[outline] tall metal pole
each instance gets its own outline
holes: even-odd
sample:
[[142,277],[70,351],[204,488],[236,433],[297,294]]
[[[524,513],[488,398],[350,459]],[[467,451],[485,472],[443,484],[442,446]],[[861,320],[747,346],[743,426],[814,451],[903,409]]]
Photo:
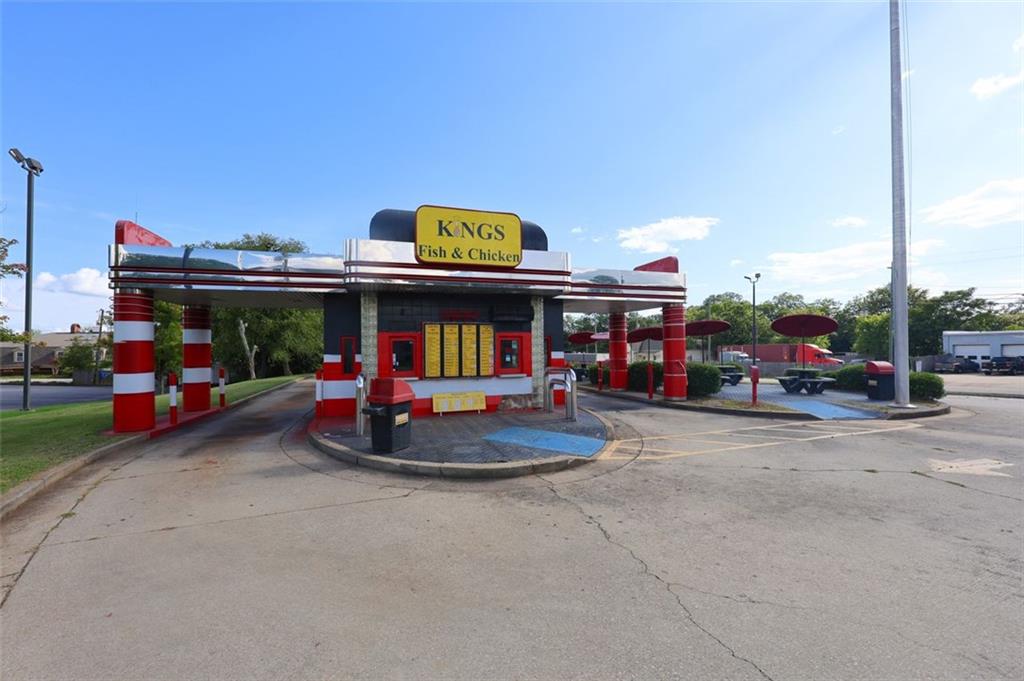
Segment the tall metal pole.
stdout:
[[757,366],[757,329],[756,306],[756,286],[757,278],[752,279],[752,328],[753,332],[752,345],[752,355],[751,360],[752,366]]
[[22,411],[30,411],[31,373],[32,310],[32,290],[33,276],[32,272],[33,258],[33,224],[34,202],[34,172],[27,172],[26,255],[25,311],[24,326],[25,332],[23,378],[23,390]]
[[902,69],[900,51],[900,0],[890,0],[890,72],[891,94],[891,139],[893,238],[892,314],[893,318],[893,345],[892,352],[895,368],[895,407],[912,407],[909,401],[909,347],[907,285],[907,258],[905,213],[902,100]]

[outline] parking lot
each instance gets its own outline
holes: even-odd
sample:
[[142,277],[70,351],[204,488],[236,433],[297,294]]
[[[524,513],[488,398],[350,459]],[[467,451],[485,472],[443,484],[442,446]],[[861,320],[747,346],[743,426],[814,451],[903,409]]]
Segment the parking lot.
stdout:
[[988,375],[979,372],[975,373],[949,374],[942,374],[948,394],[999,395],[1024,397],[1024,375],[1015,376],[1005,375]]
[[214,419],[95,464],[5,522],[3,537],[3,679],[156,679],[405,678],[1022,679],[1021,537],[1024,530],[1020,401],[954,396],[954,413],[917,422],[794,422],[677,411],[585,394],[580,406],[598,411],[614,425],[616,442],[599,460],[570,471],[503,481],[461,482],[401,476],[347,466],[307,447],[302,429],[310,398],[307,381]]

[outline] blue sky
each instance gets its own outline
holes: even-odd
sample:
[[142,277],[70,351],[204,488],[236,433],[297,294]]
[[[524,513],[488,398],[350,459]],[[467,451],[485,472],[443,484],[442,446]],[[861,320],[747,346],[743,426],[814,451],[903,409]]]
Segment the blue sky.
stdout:
[[[747,291],[743,274],[762,271],[759,297],[784,291],[843,299],[888,282],[890,216],[888,14],[887,3],[573,4],[5,4],[2,8],[2,144],[40,159],[47,170],[37,183],[35,325],[45,330],[93,320],[104,303],[106,252],[116,218],[132,218],[177,243],[225,238],[259,230],[301,238],[317,252],[340,252],[343,239],[363,235],[374,211],[433,203],[515,212],[545,227],[553,249],[571,251],[575,266],[631,267],[668,253],[677,254],[687,274],[692,305],[721,290]],[[932,3],[908,5],[912,150],[912,283],[935,291],[972,286],[1001,300],[1024,291],[1024,10],[1019,3]],[[6,237],[24,235],[24,176],[14,162],[3,158],[0,224]],[[20,326],[22,287],[8,280],[3,289],[5,312]]]

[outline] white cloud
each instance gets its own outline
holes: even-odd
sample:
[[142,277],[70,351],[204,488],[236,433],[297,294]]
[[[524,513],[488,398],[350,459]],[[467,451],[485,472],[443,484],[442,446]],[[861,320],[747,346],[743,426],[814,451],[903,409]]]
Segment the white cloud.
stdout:
[[590,240],[594,243],[600,243],[604,241],[606,237],[602,236],[596,236],[598,237],[594,237]]
[[833,136],[841,134],[846,131],[846,125],[837,125],[832,129],[831,133]]
[[[888,280],[888,268],[892,258],[892,245],[889,239],[861,242],[816,252],[776,252],[768,256],[768,270],[773,279],[800,285],[816,285],[855,280],[867,275],[879,275]],[[912,251],[915,259],[942,244],[941,240],[931,239],[914,242]]]
[[741,259],[732,259],[729,263],[730,267],[735,267],[744,263],[745,262]]
[[1024,221],[1024,177],[991,181],[970,193],[952,198],[922,211],[924,222],[929,224],[950,225],[961,225],[974,228],[980,228],[998,224]]
[[1023,69],[1015,75],[1008,76],[1003,74],[986,78],[980,78],[974,82],[969,91],[979,100],[985,100],[1007,91],[1024,82],[1024,69]]
[[618,230],[617,237],[621,247],[630,250],[635,250],[645,253],[662,253],[679,251],[672,244],[680,241],[705,239],[709,233],[710,228],[719,222],[718,218],[689,216],[685,217],[675,216],[642,226]]
[[1019,38],[1013,43],[1013,51],[1018,52],[1024,49],[1024,34],[1023,32]]
[[863,218],[855,216],[845,216],[843,217],[837,218],[832,221],[832,226],[837,228],[852,227],[856,228],[865,226],[868,222]]
[[584,228],[580,227],[573,227],[570,231],[571,234],[581,234],[585,231]]
[[74,272],[57,276],[47,272],[43,272],[35,279],[35,288],[52,292],[61,292],[108,298],[112,293],[108,286],[108,280],[105,274],[93,268],[84,267]]

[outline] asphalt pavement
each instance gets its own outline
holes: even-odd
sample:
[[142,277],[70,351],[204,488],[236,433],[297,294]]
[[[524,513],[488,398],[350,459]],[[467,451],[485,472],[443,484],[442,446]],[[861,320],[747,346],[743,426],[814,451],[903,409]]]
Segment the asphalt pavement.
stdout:
[[580,406],[599,410],[615,427],[616,445],[595,462],[562,473],[490,482],[413,478],[346,466],[307,447],[302,427],[312,402],[308,381],[86,468],[48,495],[20,509],[4,526],[1,676],[5,679],[303,679],[340,678],[521,679],[1022,679],[1022,434],[1020,400],[951,397],[955,413],[918,422],[792,422],[675,411],[584,394]]
[[1002,395],[1024,397],[1024,376],[1012,376],[1004,374],[986,375],[980,371],[976,373],[954,374],[942,374],[947,391],[951,394]]
[[[38,407],[98,400],[110,400],[112,395],[112,386],[36,385],[32,384],[30,388],[31,407]],[[4,411],[9,410],[20,409],[22,405],[22,383],[1,383],[0,388],[0,410]]]

